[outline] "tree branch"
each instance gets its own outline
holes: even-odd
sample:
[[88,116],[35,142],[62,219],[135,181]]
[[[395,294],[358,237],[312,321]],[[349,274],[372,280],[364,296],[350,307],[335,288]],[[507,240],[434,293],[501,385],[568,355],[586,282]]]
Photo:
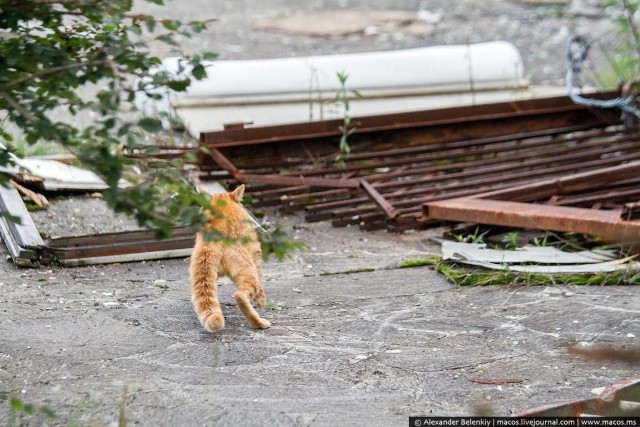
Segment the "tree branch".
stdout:
[[4,99],[10,107],[14,109],[22,116],[28,121],[32,124],[35,124],[39,122],[39,119],[31,113],[23,108],[16,100],[4,91],[0,91],[0,97]]
[[88,67],[96,65],[109,65],[113,67],[115,63],[113,60],[95,60],[84,62],[74,63],[46,69],[36,72],[15,80],[11,81],[0,87],[0,91],[4,91],[27,81],[64,71],[70,70],[76,68]]
[[[25,109],[10,95],[4,91],[0,91],[0,97],[6,101],[8,105],[18,112],[22,116],[33,125],[37,125],[42,120],[37,117]],[[79,157],[72,147],[69,146],[57,132],[52,132],[51,137],[56,140],[66,149],[70,151],[74,155],[79,158]]]

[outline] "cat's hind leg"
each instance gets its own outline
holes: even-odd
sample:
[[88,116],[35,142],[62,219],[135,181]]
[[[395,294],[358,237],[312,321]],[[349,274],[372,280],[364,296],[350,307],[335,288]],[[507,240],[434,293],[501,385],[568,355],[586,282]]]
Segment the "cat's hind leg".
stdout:
[[238,306],[247,319],[249,323],[253,328],[264,329],[271,327],[271,323],[265,319],[261,318],[259,314],[255,310],[252,306],[250,300],[250,292],[243,290],[239,289],[233,294]]
[[[270,322],[260,317],[260,316],[253,307],[250,300],[253,300],[259,307],[263,306],[266,298],[258,275],[258,270],[251,260],[244,254],[237,253],[233,267],[227,271],[229,277],[235,284],[238,290],[233,294],[239,308],[253,328],[265,329],[271,326]],[[237,261],[242,260],[242,262]]]
[[224,328],[225,322],[218,299],[217,290],[217,282],[220,253],[219,249],[212,245],[203,244],[196,246],[190,260],[190,271],[192,294],[192,302],[199,320],[203,327],[210,332],[217,332]]

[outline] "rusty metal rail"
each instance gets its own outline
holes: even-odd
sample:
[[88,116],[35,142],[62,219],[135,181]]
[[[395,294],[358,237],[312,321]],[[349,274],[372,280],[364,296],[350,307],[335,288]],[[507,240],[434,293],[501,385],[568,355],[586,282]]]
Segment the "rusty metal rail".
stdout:
[[[508,135],[549,135],[596,127],[620,122],[615,113],[594,111],[576,105],[567,97],[553,97],[522,101],[518,101],[406,113],[353,118],[358,130],[349,139],[353,156],[365,153],[429,146],[434,144],[470,141],[491,138],[503,138]],[[277,174],[284,168],[295,168],[326,167],[332,165],[336,154],[340,133],[338,127],[343,123],[339,120],[323,121],[285,125],[229,129],[222,131],[202,133],[200,139],[202,145],[220,150],[239,169],[247,171],[253,169]],[[200,154],[200,167],[204,170],[216,170],[221,166],[211,156]],[[603,93],[596,96],[606,98],[617,95],[614,93]]]
[[159,258],[163,258],[188,255],[195,244],[195,232],[189,228],[182,227],[173,229],[172,237],[157,241],[152,230],[142,230],[100,234],[83,236],[61,237],[49,239],[46,245],[41,250],[40,261],[46,264],[55,259],[64,265],[80,265],[89,261],[92,263],[129,261],[141,259],[154,259],[153,253]]
[[[629,215],[625,216],[624,207],[613,203],[638,197],[640,180],[637,176],[640,169],[640,162],[636,161],[626,164],[584,173],[532,183],[503,190],[478,194],[473,196],[431,202],[423,204],[421,222],[436,219],[451,221],[472,222],[513,227],[578,232],[600,237],[606,241],[624,243],[631,250],[640,249],[640,220],[635,219]],[[573,204],[583,204],[587,202],[603,204],[608,203],[613,209],[589,209],[567,206]],[[564,201],[563,205],[558,205],[559,200]],[[547,203],[529,203],[538,201]]]
[[[237,128],[201,134],[201,144],[208,147],[212,154],[200,156],[200,167],[206,171],[226,171],[234,181],[249,184],[254,206],[278,206],[284,211],[304,210],[308,221],[331,220],[334,226],[356,224],[365,229],[385,228],[396,231],[425,226],[422,204],[496,191],[510,192],[514,186],[530,185],[569,174],[588,173],[640,160],[640,135],[623,132],[618,112],[594,110],[573,104],[568,96],[380,116],[356,118],[357,130],[350,138],[351,153],[343,155],[346,165],[335,165],[339,136],[339,120],[253,128]],[[638,181],[618,182],[612,188],[596,188],[577,194],[549,195],[549,202],[561,206],[593,206],[599,204],[616,208],[638,200]],[[611,92],[596,94],[596,98],[606,99],[618,95]]]

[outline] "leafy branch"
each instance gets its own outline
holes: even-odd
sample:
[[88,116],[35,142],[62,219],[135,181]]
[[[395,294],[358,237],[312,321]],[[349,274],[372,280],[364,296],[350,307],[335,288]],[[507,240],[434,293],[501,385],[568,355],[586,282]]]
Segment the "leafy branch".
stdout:
[[[166,91],[185,92],[193,81],[207,78],[207,62],[217,58],[213,51],[187,55],[179,51],[177,36],[189,37],[206,29],[211,20],[183,22],[175,19],[160,19],[150,15],[132,13],[133,0],[0,0],[0,107],[3,125],[0,129],[0,140],[9,150],[0,150],[0,167],[11,162],[11,146],[15,136],[30,145],[43,141],[55,143],[76,156],[80,162],[100,176],[109,187],[102,192],[104,200],[115,211],[133,216],[139,225],[154,229],[158,238],[170,236],[177,223],[201,230],[216,210],[204,195],[198,194],[183,176],[184,164],[197,161],[192,153],[186,153],[184,157],[170,160],[156,158],[156,147],[146,145],[151,135],[164,134],[162,119],[170,119],[167,112],[144,118],[136,108],[135,99],[140,95],[159,100]],[[161,60],[151,54],[148,43],[153,41],[168,45],[182,56],[175,73],[163,69]],[[262,239],[268,254],[272,250],[279,258],[296,245],[289,245],[288,237],[280,230]],[[91,119],[89,125],[79,124],[73,117],[80,114]],[[226,239],[222,233],[207,233],[213,239]],[[132,185],[127,188],[118,188],[124,177]],[[146,0],[162,6],[164,0]],[[7,178],[0,173],[0,185]],[[18,128],[18,133],[7,130]]]

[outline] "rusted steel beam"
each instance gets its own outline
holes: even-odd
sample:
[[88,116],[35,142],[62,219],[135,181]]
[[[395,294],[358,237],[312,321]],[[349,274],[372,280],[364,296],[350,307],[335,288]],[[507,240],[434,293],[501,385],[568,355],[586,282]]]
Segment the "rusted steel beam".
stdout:
[[[359,125],[356,132],[349,137],[353,152],[377,151],[465,140],[497,137],[555,129],[558,133],[604,126],[619,123],[618,112],[597,112],[574,104],[567,96],[542,99],[483,105],[380,116],[358,117]],[[259,168],[271,164],[286,164],[287,159],[316,159],[336,154],[339,136],[337,129],[341,121],[328,121],[239,129],[201,134],[201,143],[211,148],[217,148],[226,156],[233,159],[235,165],[241,169]],[[200,166],[204,170],[210,170],[213,166],[208,156],[201,156]],[[259,145],[259,149],[249,151],[246,147]],[[601,97],[615,96],[614,93],[601,93]]]
[[[424,184],[431,184],[442,181],[472,177],[481,174],[487,174],[484,170],[477,168],[461,172],[444,175],[438,175],[428,174],[421,178],[415,177],[416,171],[405,166],[397,171],[367,175],[367,181],[372,182],[377,190],[385,189],[411,187]],[[337,200],[342,200],[349,197],[349,192],[345,190],[332,190],[330,194],[326,192],[312,192],[305,194],[291,197],[286,200],[288,210],[295,209],[295,203],[298,199],[307,201],[320,198],[324,201],[332,201],[325,198],[330,195]],[[521,168],[507,152],[514,149],[513,147],[499,147],[503,152],[506,164],[503,171],[513,170]],[[586,135],[574,137],[569,141],[573,144],[595,136],[600,137],[604,134],[611,136],[611,132],[590,132]],[[603,145],[590,141],[584,143],[581,147],[573,148],[573,151],[581,151],[590,147]],[[545,145],[550,144],[557,145],[563,141],[568,144],[569,140],[562,138],[544,140]],[[523,141],[515,149],[521,150],[532,147]],[[455,158],[450,152],[438,158],[445,159]],[[613,145],[616,142],[607,140],[604,145]],[[531,157],[542,157],[542,152],[535,152],[536,156]],[[395,177],[402,177],[402,180],[389,180]],[[420,172],[420,175],[425,175],[423,168]],[[626,140],[626,138],[620,138],[619,141]],[[444,171],[440,167],[437,171]]]
[[310,187],[304,186],[282,187],[263,189],[256,191],[254,191],[253,186],[250,190],[251,198],[251,206],[256,207],[277,206],[281,204],[281,197],[291,195],[297,195],[301,193],[306,193]]
[[[345,162],[369,160],[388,157],[407,156],[414,156],[418,155],[457,149],[467,150],[473,147],[484,147],[492,145],[497,145],[504,148],[504,143],[516,141],[522,141],[526,140],[534,144],[538,143],[545,146],[548,143],[579,142],[588,138],[610,136],[619,132],[619,130],[600,128],[577,136],[572,133],[567,137],[566,130],[548,129],[528,133],[522,132],[515,134],[506,134],[495,137],[475,139],[465,139],[457,141],[426,145],[422,146],[403,148],[399,148],[381,151],[369,151],[361,153],[351,153],[343,155]],[[329,161],[333,161],[333,157],[329,157],[320,160]],[[584,128],[579,128],[575,130],[581,130]],[[477,148],[472,151],[476,152]]]
[[[558,156],[547,160],[509,164],[502,166],[485,168],[431,177],[417,181],[419,182],[409,180],[388,185],[382,184],[376,185],[375,189],[382,190],[398,187],[411,187],[418,183],[423,184],[431,184],[426,187],[394,193],[383,193],[388,199],[393,199],[422,194],[428,192],[436,194],[455,189],[474,187],[478,188],[508,181],[512,183],[537,178],[569,172],[575,172],[580,170],[598,168],[611,163],[615,164],[625,160],[635,160],[640,159],[640,150],[639,152],[617,157],[611,157],[607,159],[601,159],[576,163],[562,164],[558,166],[552,166],[564,160],[563,156]],[[601,155],[604,151],[598,150],[593,153],[582,153],[570,159],[577,161]],[[452,181],[444,184],[436,184],[442,181]]]
[[49,246],[43,249],[43,258],[48,259],[56,258],[60,260],[68,261],[76,259],[85,259],[147,253],[170,251],[192,248],[195,243],[195,233],[189,236],[176,236],[165,240],[145,239],[141,240],[135,239],[118,243],[103,243],[99,237],[93,236],[94,242],[98,241],[100,244],[86,245],[74,245],[66,247],[62,246]]
[[[415,156],[424,154],[435,153],[445,150],[457,150],[455,149],[467,150],[473,147],[475,151],[479,149],[474,147],[482,147],[499,145],[503,147],[505,142],[522,141],[526,140],[534,144],[557,143],[565,141],[579,142],[587,138],[610,135],[619,132],[619,130],[608,130],[601,128],[577,137],[572,133],[568,138],[565,133],[560,133],[555,129],[545,129],[540,131],[530,132],[522,132],[515,134],[509,134],[488,138],[471,139],[419,146],[406,148],[402,147],[389,150],[379,151],[369,151],[362,153],[350,153],[343,156],[345,162],[360,161],[403,156]],[[333,158],[325,158],[324,161],[331,161]]]
[[[145,229],[141,230],[136,230],[120,232],[106,233],[95,235],[60,237],[48,239],[47,246],[51,248],[70,248],[96,245],[97,240],[103,246],[115,245],[124,243],[127,244],[133,241],[143,240],[147,241],[154,240],[154,231]],[[174,228],[171,238],[179,238],[188,237],[195,238],[195,231],[187,227]]]
[[385,212],[388,218],[392,219],[396,217],[397,213],[393,206],[366,180],[362,180],[359,184],[369,198],[381,209]]
[[[449,160],[453,158],[468,158],[485,156],[489,154],[497,154],[502,153],[505,149],[504,145],[496,146],[486,146],[471,150],[469,146],[461,149],[450,149],[447,144],[436,144],[440,148],[418,147],[425,151],[420,155],[416,154],[411,156],[407,155],[399,156],[390,156],[385,160],[380,160],[386,157],[381,155],[375,160],[366,162],[359,161],[354,163],[347,163],[342,167],[334,167],[316,168],[299,171],[303,175],[319,175],[339,173],[343,171],[358,172],[366,170],[396,166],[401,166],[411,163],[413,164],[435,162],[441,160]],[[541,141],[525,142],[518,149],[524,151],[529,148],[556,146],[557,142],[552,139],[545,139]],[[375,151],[369,153],[369,156],[375,156],[380,153]]]
[[[541,177],[590,168],[598,168],[610,164],[616,164],[626,160],[635,160],[640,159],[640,152],[627,155],[599,160],[587,161],[581,163],[576,161],[592,157],[593,155],[579,153],[576,157],[559,156],[545,160],[534,160],[529,162],[515,163],[509,163],[501,167],[483,168],[440,176],[435,176],[426,180],[432,185],[427,187],[393,193],[383,193],[388,200],[404,199],[414,196],[424,196],[438,194],[451,190],[459,190],[465,188],[477,188],[476,194],[488,191],[493,185],[506,182],[510,183],[506,188],[502,186],[496,187],[507,191],[519,181],[527,181],[535,177]],[[500,172],[523,169],[527,167],[544,165],[548,163],[557,163],[567,158],[574,159],[576,163],[537,170],[532,170],[472,180],[436,185],[439,181],[474,177],[494,174]],[[307,212],[341,208],[347,206],[366,202],[368,198],[362,197],[322,203],[304,207]],[[610,152],[608,151],[596,150],[598,156]],[[411,184],[410,180],[402,183],[403,187]],[[418,203],[422,202],[424,197],[414,199]],[[393,201],[395,207],[404,206]],[[381,189],[385,187],[381,185],[376,189]]]
[[[495,121],[505,117],[527,116],[560,112],[565,113],[571,111],[590,111],[585,108],[575,104],[566,96],[506,102],[404,113],[357,117],[359,132],[370,132],[401,129],[429,125],[448,125],[459,121],[460,117],[472,117]],[[339,126],[343,124],[340,119],[272,126],[235,128],[224,131],[210,132],[202,132],[200,141],[205,145],[216,148],[252,144],[260,144],[276,141],[297,140],[340,135]],[[618,91],[593,94],[593,98],[606,99],[620,95]],[[596,118],[596,122],[602,122],[601,118]]]
[[[607,146],[616,145],[611,143],[603,144],[595,142],[588,142],[579,146],[561,147],[549,150],[536,150],[532,152],[526,151],[522,153],[509,154],[497,158],[493,158],[458,162],[448,164],[433,166],[414,167],[406,170],[401,173],[391,172],[383,174],[375,174],[367,179],[374,178],[380,180],[394,178],[416,174],[425,174],[450,171],[465,168],[474,168],[505,163],[515,165],[517,161],[525,161],[533,158],[534,163],[539,157],[558,155],[564,153],[571,153],[577,151],[581,151],[585,148],[591,148],[603,145]],[[627,148],[640,147],[640,140],[636,137],[634,141],[624,146]],[[609,153],[606,148],[598,153],[603,154]],[[560,157],[559,161],[567,160],[569,157]],[[591,154],[599,155],[597,152]]]
[[39,261],[46,264],[56,259],[66,265],[80,265],[105,262],[116,262],[188,256],[195,242],[195,232],[186,226],[174,229],[172,237],[164,240],[156,240],[152,230],[140,230],[92,235],[64,237],[49,239],[46,245],[42,246],[38,251]]
[[335,190],[315,191],[317,192],[299,194],[295,195],[285,195],[280,198],[282,202],[287,204],[294,203],[304,202],[313,199],[319,199],[331,197],[348,197],[354,191],[345,189],[333,189]]
[[[495,158],[453,162],[442,165],[415,167],[396,172],[390,172],[368,176],[367,180],[373,179],[383,181],[393,178],[455,171],[466,168],[471,169],[460,172],[455,176],[451,173],[445,175],[431,176],[421,179],[404,179],[398,182],[384,183],[377,182],[373,184],[377,189],[409,186],[413,183],[436,182],[447,178],[456,179],[497,172],[521,169],[527,167],[543,165],[573,160],[583,161],[591,157],[598,157],[616,151],[622,151],[630,149],[640,149],[640,139],[635,135],[628,144],[619,144],[630,139],[624,138],[604,142],[592,141],[579,145],[567,147],[560,147],[547,150],[526,150],[513,154],[508,154],[509,149],[504,149],[504,155]],[[492,169],[482,168],[486,166],[505,164]],[[594,147],[598,149],[587,151]],[[604,144],[605,148],[601,148]]]
[[559,197],[549,201],[549,204],[560,206],[573,206],[609,202],[616,202],[634,199],[640,199],[640,183],[634,185],[617,189],[608,189],[603,191],[593,192],[572,196]]
[[[223,169],[225,170],[235,178],[236,178],[239,171],[235,165],[225,156],[216,148],[211,148],[208,155]],[[201,153],[201,157],[205,155],[204,153]]]
[[[596,188],[614,182],[626,179],[631,179],[635,178],[640,170],[640,162],[634,161],[634,162],[613,166],[571,175],[513,187],[504,189],[498,189],[483,193],[479,193],[473,197],[480,198],[517,201],[528,201],[551,197],[556,194],[562,194]],[[603,159],[603,165],[608,159]]]
[[472,198],[459,198],[424,204],[423,219],[434,219],[496,225],[521,228],[528,228],[567,232],[583,233],[600,237],[607,242],[620,242],[636,245],[640,243],[640,220],[626,221],[620,220],[620,210],[598,210],[504,201]]
[[284,175],[266,174],[264,175],[238,173],[235,178],[242,183],[256,183],[276,185],[295,186],[310,186],[324,188],[358,188],[360,185],[359,180],[353,179],[345,179],[323,178]]
[[[548,419],[563,417],[586,417],[582,419],[597,419],[597,417],[626,417],[630,419],[637,415],[637,405],[640,401],[640,376],[638,375],[605,387],[598,395],[581,400],[565,401],[559,403],[551,404],[530,409],[515,415],[517,417],[544,417]],[[610,348],[597,346],[593,348],[581,347],[585,353],[580,352],[578,355],[586,353],[586,355],[592,354],[597,355],[599,351],[606,353],[605,359],[611,358],[610,354],[616,351],[615,347]],[[633,347],[629,348],[633,353]],[[569,347],[569,352],[573,348]]]
[[266,190],[254,191],[251,193],[253,197],[259,199],[272,197],[276,197],[280,198],[284,193],[285,195],[292,194],[297,194],[297,193],[306,191],[310,188],[307,186],[294,186],[290,187],[271,188]]
[[[347,164],[342,168],[333,167],[327,168],[316,168],[293,172],[294,174],[307,175],[319,175],[340,173],[344,171],[358,172],[374,169],[405,165],[408,163],[417,164],[460,159],[479,162],[486,160],[486,156],[492,154],[501,156],[493,161],[509,156],[512,161],[521,158],[532,157],[545,154],[545,147],[551,147],[548,155],[579,150],[593,147],[610,146],[628,141],[638,141],[638,135],[610,138],[587,136],[579,139],[562,142],[555,139],[531,140],[512,139],[508,141],[518,141],[517,145],[511,146],[504,144],[473,149],[466,148],[462,149],[449,149],[445,146],[430,155],[393,158],[353,164]],[[454,167],[464,162],[455,160],[449,167]],[[372,174],[374,179],[383,178],[383,174]],[[399,176],[395,170],[392,176]],[[591,139],[587,142],[577,141]],[[373,151],[372,156],[378,153]]]
[[[518,180],[505,178],[497,181],[498,184],[491,186],[471,186],[465,189],[462,185],[452,192],[441,194],[427,194],[422,197],[418,197],[406,200],[396,201],[392,205],[402,214],[420,211],[420,204],[462,197],[480,197],[486,194],[509,192],[514,188],[523,188],[536,187],[541,183],[549,182],[556,183],[555,179],[543,181],[533,180],[527,180],[519,185]],[[334,219],[334,224],[344,225],[358,223],[354,220],[348,219],[357,217],[360,221],[374,215],[377,211],[376,207],[371,204],[345,209],[339,209],[334,205],[328,210],[318,210],[319,204],[305,207],[309,221],[315,221],[329,219]],[[621,171],[626,177],[634,168],[623,168],[613,167],[604,172],[599,168],[591,174],[576,174],[576,181],[581,182],[589,177],[608,176],[608,179],[613,179],[610,170]],[[582,163],[579,167],[598,167],[601,161],[590,163]],[[536,200],[540,197],[531,198],[525,190],[516,194],[521,194],[521,198],[525,198],[529,200]],[[571,181],[572,174],[564,180],[567,187]],[[602,160],[606,163],[617,160],[613,158]],[[570,164],[571,169],[581,169]],[[594,186],[599,185],[594,182]]]
[[621,219],[626,221],[633,220],[640,220],[640,202],[634,202],[632,203],[626,203],[623,207],[620,216]]
[[[387,150],[372,150],[370,146],[359,152],[354,152],[359,146],[354,147],[351,153],[343,156],[346,161],[346,167],[353,163],[361,163],[368,160],[400,157],[404,156],[414,158],[418,156],[450,150],[469,150],[476,152],[482,148],[489,150],[491,145],[498,145],[504,147],[505,143],[527,140],[523,144],[527,143],[545,145],[545,144],[578,143],[589,138],[605,138],[621,131],[619,129],[601,128],[584,131],[584,126],[580,125],[574,129],[545,129],[541,131],[503,135],[495,137],[474,139],[464,139],[441,143],[436,143],[411,147],[395,148]],[[304,157],[295,157],[289,156],[283,159],[270,159],[269,164],[272,167],[289,168],[304,167],[309,165],[310,159],[307,152]],[[329,165],[334,165],[337,152],[333,152],[329,155],[321,157],[314,157],[312,161],[316,166],[311,172],[323,167],[330,171]],[[338,172],[343,173],[345,168],[340,168]],[[573,131],[582,131],[576,135]]]
[[[377,228],[385,224],[394,229],[420,225],[421,204],[457,197],[474,196],[480,193],[502,192],[510,197],[531,197],[551,191],[554,186],[538,187],[539,183],[549,181],[559,174],[604,168],[640,158],[640,136],[621,133],[605,126],[621,123],[617,112],[603,112],[574,105],[566,96],[528,101],[359,118],[358,130],[350,138],[352,149],[345,168],[333,167],[337,146],[339,120],[255,128],[231,129],[213,134],[201,134],[201,142],[212,150],[216,165],[230,172],[238,182],[258,184],[257,204],[280,204],[283,210],[294,210],[306,206],[307,220],[332,219],[334,223],[357,223],[363,228]],[[511,193],[511,188],[525,184],[535,189],[524,196]],[[633,188],[625,188],[618,184],[616,197],[625,198]],[[599,97],[608,98],[618,93],[601,93]],[[285,168],[289,171],[281,175],[274,173]],[[573,183],[571,189],[579,189],[581,184]],[[202,166],[211,167],[211,157],[207,162]]]

